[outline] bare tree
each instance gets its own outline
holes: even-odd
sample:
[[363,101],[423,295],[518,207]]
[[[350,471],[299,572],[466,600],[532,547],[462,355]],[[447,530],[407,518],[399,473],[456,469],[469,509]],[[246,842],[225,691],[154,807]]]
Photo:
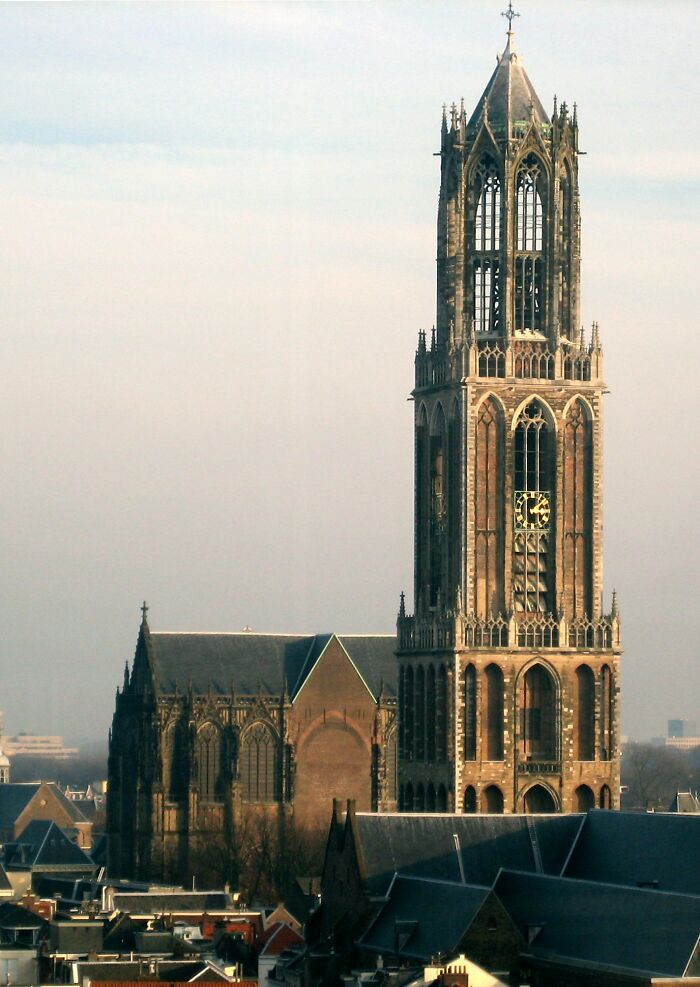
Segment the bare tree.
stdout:
[[693,772],[688,755],[672,748],[638,743],[632,743],[625,746],[622,758],[622,784],[628,787],[624,803],[626,808],[649,809],[667,809],[677,791],[691,788]]

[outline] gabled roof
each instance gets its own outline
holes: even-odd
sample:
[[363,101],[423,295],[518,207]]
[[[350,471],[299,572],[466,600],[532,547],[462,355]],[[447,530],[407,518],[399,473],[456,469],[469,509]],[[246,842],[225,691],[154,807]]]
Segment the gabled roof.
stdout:
[[26,826],[16,841],[6,844],[6,866],[10,869],[66,869],[83,871],[87,873],[93,870],[92,860],[78,847],[74,844],[54,822],[45,820],[34,820]]
[[[188,982],[204,980],[227,983],[231,980],[205,960],[192,961],[188,960],[158,960],[153,971],[148,973],[150,983],[173,982]],[[86,976],[93,984],[121,982],[129,984],[139,982],[144,973],[142,961],[96,961],[77,963],[78,983],[83,983]]]
[[27,806],[40,787],[42,783],[8,783],[0,785],[0,829],[12,828],[18,817]]
[[526,952],[555,961],[560,958],[659,976],[681,976],[694,953],[700,932],[700,897],[638,889],[571,879],[503,871],[494,885],[495,892],[526,941],[531,940]]
[[512,42],[512,35],[509,31],[507,44],[489,81],[467,125],[469,130],[476,129],[486,101],[489,125],[497,136],[505,135],[508,124],[529,122],[532,113],[535,121],[540,124],[549,122],[549,118],[522,65]]
[[636,887],[640,884],[648,885],[655,881],[659,891],[670,891],[700,895],[700,815],[669,813],[641,813],[600,810],[590,810],[563,873],[567,877],[586,879]]
[[134,916],[139,915],[154,916],[189,912],[193,914],[215,911],[228,911],[233,912],[235,908],[228,893],[222,892],[156,892],[147,894],[133,893],[115,893],[113,899],[114,909]]
[[0,929],[43,929],[48,927],[49,923],[40,916],[23,907],[10,902],[0,905]]
[[426,962],[438,955],[449,955],[455,951],[485,900],[491,892],[487,887],[451,883],[397,875],[392,883],[387,901],[372,924],[358,943],[364,948],[385,955],[393,955]]
[[537,868],[529,828],[531,824],[536,832],[543,868],[546,873],[559,874],[583,817],[576,814],[556,814],[533,816],[517,815],[393,813],[355,813],[355,825],[365,870],[364,878],[369,892],[376,895],[385,894],[395,873],[460,883],[461,877],[454,837],[458,835],[465,881],[470,884],[490,886],[502,867],[535,872]]
[[304,943],[303,937],[288,925],[282,922],[277,922],[264,932],[262,940],[265,944],[260,953],[260,956],[278,956],[284,951],[293,947]]
[[[323,634],[305,636],[280,634],[232,633],[156,632],[150,631],[151,654],[159,687],[163,693],[187,692],[190,686],[196,694],[229,694],[233,688],[237,694],[254,695],[259,691],[266,695],[281,695],[284,690],[293,700],[333,635]],[[397,678],[394,635],[337,635],[371,692],[377,698],[383,681],[390,694],[395,694],[395,683]]]

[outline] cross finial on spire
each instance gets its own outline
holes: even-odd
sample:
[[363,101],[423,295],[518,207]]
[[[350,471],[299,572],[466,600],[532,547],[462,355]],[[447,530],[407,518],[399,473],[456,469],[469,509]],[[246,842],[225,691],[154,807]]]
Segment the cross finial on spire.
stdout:
[[508,34],[510,35],[512,32],[512,23],[513,19],[520,16],[519,13],[514,11],[512,4],[512,0],[509,0],[508,9],[500,14],[507,19],[509,23]]
[[147,618],[148,609],[149,609],[145,600],[144,600],[141,607],[142,619],[145,622]]

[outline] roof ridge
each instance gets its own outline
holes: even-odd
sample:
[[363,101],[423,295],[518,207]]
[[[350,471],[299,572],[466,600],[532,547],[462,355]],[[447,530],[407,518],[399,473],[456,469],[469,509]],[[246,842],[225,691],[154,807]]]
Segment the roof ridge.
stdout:
[[656,895],[672,896],[692,899],[698,901],[700,896],[687,892],[681,892],[657,888],[643,887],[627,884],[622,884],[605,881],[598,881],[582,878],[568,877],[560,875],[523,871],[512,868],[501,868],[496,880],[502,874],[514,874],[531,879],[565,881],[575,885],[589,885],[593,888],[615,889],[620,891],[633,892]]

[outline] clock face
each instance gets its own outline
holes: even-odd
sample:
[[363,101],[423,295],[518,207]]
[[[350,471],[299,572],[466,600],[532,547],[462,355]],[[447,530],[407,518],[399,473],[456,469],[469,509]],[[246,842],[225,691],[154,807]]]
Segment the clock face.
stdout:
[[551,511],[549,493],[542,491],[516,491],[514,505],[514,522],[516,530],[548,530]]

